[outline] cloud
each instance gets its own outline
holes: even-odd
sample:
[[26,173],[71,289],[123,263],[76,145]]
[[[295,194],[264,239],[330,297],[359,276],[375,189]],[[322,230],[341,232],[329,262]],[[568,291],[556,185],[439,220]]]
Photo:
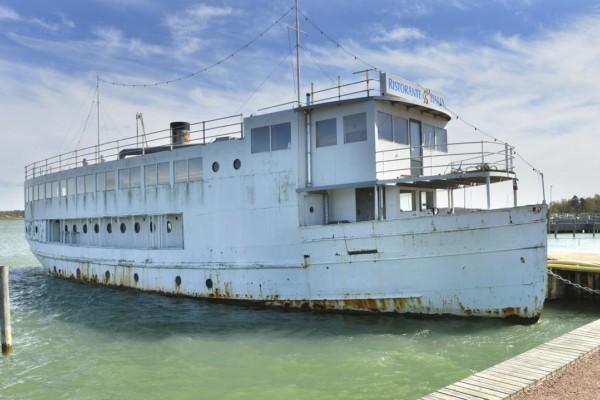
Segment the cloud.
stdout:
[[20,18],[18,13],[13,9],[0,5],[0,20],[19,20]]
[[426,38],[422,31],[417,28],[411,27],[403,27],[399,26],[388,31],[384,31],[374,38],[373,41],[378,42],[400,42],[410,40],[414,40]]
[[56,23],[50,23],[42,19],[34,17],[28,17],[20,15],[17,11],[11,8],[4,6],[0,5],[0,20],[10,21],[33,24],[41,27],[47,30],[52,31],[57,31],[64,28],[71,29],[75,27],[75,23],[62,14],[60,14],[60,22]]

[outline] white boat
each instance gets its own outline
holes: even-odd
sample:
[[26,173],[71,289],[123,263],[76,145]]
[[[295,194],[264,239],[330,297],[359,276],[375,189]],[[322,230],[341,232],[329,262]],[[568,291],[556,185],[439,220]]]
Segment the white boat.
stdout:
[[[535,322],[542,312],[546,279],[546,206],[542,204],[517,206],[513,148],[506,143],[480,141],[463,143],[449,143],[445,126],[451,119],[443,97],[389,74],[380,73],[378,77],[308,92],[306,101],[291,107],[244,117],[239,115],[193,123],[172,123],[170,129],[93,146],[30,164],[26,168],[25,193],[26,235],[32,251],[47,271],[59,277],[175,295],[249,302],[291,308],[326,310],[518,318]],[[454,192],[463,188],[482,185],[487,187],[487,209],[455,208]],[[515,182],[514,207],[491,209],[491,185],[506,181]]]

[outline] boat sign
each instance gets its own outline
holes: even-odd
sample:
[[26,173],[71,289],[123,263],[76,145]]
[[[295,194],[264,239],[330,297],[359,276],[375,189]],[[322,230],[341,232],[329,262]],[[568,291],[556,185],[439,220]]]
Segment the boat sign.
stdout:
[[429,89],[422,87],[419,85],[396,76],[383,72],[382,71],[380,78],[382,95],[387,95],[399,97],[420,104],[443,108],[445,107],[445,101],[444,97],[438,94],[434,93]]

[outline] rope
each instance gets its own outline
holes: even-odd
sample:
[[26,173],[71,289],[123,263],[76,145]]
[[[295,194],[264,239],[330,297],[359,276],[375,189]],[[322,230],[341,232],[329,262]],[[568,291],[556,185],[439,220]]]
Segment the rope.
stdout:
[[107,80],[103,78],[98,78],[101,82],[115,86],[128,87],[151,87],[169,84],[180,81],[192,78],[213,68],[227,61],[235,56],[239,53],[252,45],[260,39],[274,27],[280,23],[295,7],[291,7],[282,15],[265,29],[252,39],[244,44],[228,55],[209,65],[200,69],[182,76],[172,79],[147,83],[126,83]]

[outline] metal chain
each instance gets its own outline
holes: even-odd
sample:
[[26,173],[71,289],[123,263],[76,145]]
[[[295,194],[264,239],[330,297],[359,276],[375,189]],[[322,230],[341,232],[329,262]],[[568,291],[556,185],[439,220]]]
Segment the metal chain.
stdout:
[[595,294],[600,295],[600,290],[596,289],[592,289],[573,282],[548,269],[547,271],[549,275],[550,275],[557,279],[565,284],[570,285],[576,288],[592,294]]

